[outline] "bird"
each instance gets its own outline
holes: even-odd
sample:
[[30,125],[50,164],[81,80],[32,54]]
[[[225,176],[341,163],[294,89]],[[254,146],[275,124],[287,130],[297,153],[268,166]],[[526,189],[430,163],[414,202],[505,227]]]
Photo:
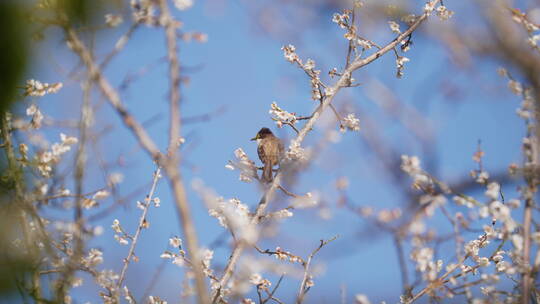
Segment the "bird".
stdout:
[[267,183],[270,183],[273,179],[273,167],[279,164],[282,158],[283,158],[284,148],[283,144],[280,139],[275,136],[269,128],[263,127],[259,131],[255,137],[250,140],[256,140],[258,145],[257,150],[259,158],[264,165],[263,169],[262,180]]

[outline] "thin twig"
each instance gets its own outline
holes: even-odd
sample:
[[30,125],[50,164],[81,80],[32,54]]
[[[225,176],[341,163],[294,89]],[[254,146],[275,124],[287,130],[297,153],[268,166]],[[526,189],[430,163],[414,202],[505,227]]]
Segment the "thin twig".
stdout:
[[338,238],[338,236],[337,235],[332,238],[325,241],[320,239],[320,243],[318,247],[314,250],[312,252],[308,257],[308,258],[304,265],[304,273],[302,281],[299,290],[296,301],[297,304],[299,304],[303,302],[304,298],[310,287],[307,286],[309,276],[309,272],[311,264],[311,262],[314,256],[322,247]]
[[139,25],[138,21],[137,23],[133,23],[125,34],[120,37],[115,44],[114,48],[106,57],[100,65],[100,69],[105,69],[105,68],[114,57],[116,55],[123,49]]
[[140,218],[135,234],[132,239],[131,245],[129,249],[127,257],[123,260],[124,264],[117,282],[117,288],[120,289],[123,282],[130,262],[134,255],[135,249],[141,232],[145,225],[148,211],[152,201],[158,181],[161,176],[161,169],[158,167],[154,173],[151,187],[149,192],[144,201],[144,207],[143,212]]
[[283,186],[279,185],[279,189],[283,191],[286,195],[296,198],[301,198],[302,196],[295,194],[285,189]]
[[273,296],[279,287],[283,279],[285,274],[283,273],[280,277],[278,281],[272,291],[268,293],[268,291],[267,290],[268,296],[265,300],[264,301],[263,299],[262,304],[266,303],[269,300],[273,298]]
[[[355,40],[357,39],[350,39],[349,41],[346,59],[346,63],[345,67],[347,68],[350,64],[351,57],[352,51],[356,49],[355,48],[354,44],[356,43]],[[352,33],[355,37],[356,35],[355,19],[356,13],[356,9],[353,4],[351,23],[349,29],[354,33]]]
[[402,287],[402,291],[405,296],[408,297],[410,296],[411,288],[409,284],[408,277],[407,265],[406,265],[404,249],[403,250],[402,240],[399,232],[397,232],[394,237],[394,243],[396,248],[401,275]]

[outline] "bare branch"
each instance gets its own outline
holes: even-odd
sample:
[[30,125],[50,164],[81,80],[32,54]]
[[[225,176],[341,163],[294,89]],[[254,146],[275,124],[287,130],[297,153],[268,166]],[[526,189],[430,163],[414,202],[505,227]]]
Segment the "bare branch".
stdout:
[[117,282],[117,289],[121,288],[130,262],[134,255],[136,246],[141,232],[145,227],[146,223],[147,214],[152,202],[156,187],[158,181],[161,176],[161,169],[158,167],[154,173],[151,187],[149,192],[146,196],[144,202],[144,208],[142,213],[135,233],[132,239],[131,245],[129,249],[127,257],[123,259],[124,264]]
[[338,238],[338,236],[337,235],[332,238],[325,241],[324,240],[320,240],[320,244],[319,245],[316,249],[312,251],[304,265],[304,273],[303,277],[297,297],[296,302],[298,304],[302,303],[306,294],[309,291],[310,287],[308,283],[309,279],[309,273],[312,259],[319,250],[326,245],[331,242]]

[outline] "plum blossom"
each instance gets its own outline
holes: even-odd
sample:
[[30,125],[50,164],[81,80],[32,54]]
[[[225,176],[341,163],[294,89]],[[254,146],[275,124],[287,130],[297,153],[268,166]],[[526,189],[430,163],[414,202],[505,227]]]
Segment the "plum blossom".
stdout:
[[244,152],[242,148],[239,148],[234,151],[234,154],[237,160],[229,160],[228,164],[225,167],[230,170],[238,169],[240,171],[239,180],[245,182],[250,182],[254,179],[258,179],[257,172],[257,168],[252,160],[251,161],[245,152]]
[[39,97],[43,96],[47,94],[56,93],[64,86],[61,82],[49,84],[50,83],[43,83],[39,81],[34,79],[31,79],[26,82],[25,91],[24,95],[28,96],[32,96]]
[[288,44],[290,45],[284,46],[281,49],[283,50],[285,59],[291,63],[297,62],[301,64],[299,57],[295,52],[295,50],[296,50],[294,45]]
[[401,34],[401,32],[399,24],[394,21],[388,21],[389,26],[392,32],[396,33],[397,34]]
[[352,113],[351,113],[346,116],[346,117],[342,119],[342,123],[340,129],[341,132],[345,132],[345,130],[355,131],[359,131],[360,129],[360,120],[354,116],[356,115]]
[[296,123],[297,119],[294,113],[290,113],[282,109],[278,106],[276,102],[271,103],[271,108],[269,111],[270,115],[271,113],[272,118],[280,128],[285,124],[290,124],[294,125]]
[[174,0],[174,4],[178,10],[183,11],[188,9],[192,7],[193,5],[193,0]]

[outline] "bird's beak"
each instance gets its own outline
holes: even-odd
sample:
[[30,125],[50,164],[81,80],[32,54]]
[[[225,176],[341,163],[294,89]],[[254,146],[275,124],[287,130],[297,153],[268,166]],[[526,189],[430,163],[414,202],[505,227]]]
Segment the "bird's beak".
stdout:
[[258,139],[259,139],[258,133],[257,135],[249,140],[254,141]]

